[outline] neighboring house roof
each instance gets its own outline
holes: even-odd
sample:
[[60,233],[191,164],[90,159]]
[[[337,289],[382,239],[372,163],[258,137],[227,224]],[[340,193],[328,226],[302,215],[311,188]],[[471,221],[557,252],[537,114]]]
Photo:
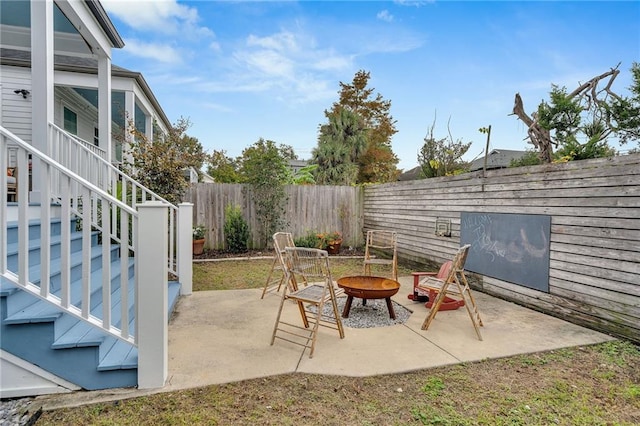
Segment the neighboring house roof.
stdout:
[[[527,151],[498,149],[494,149],[489,154],[487,158],[487,164],[486,166],[487,170],[494,169],[505,168],[509,167],[511,161],[519,159],[526,154]],[[484,167],[484,156],[473,161],[470,166],[470,171],[482,170]]]
[[417,166],[407,171],[400,174],[398,178],[398,181],[406,181],[422,179],[423,178],[421,166]]
[[301,169],[309,165],[309,161],[307,160],[289,160],[289,166],[293,172],[296,172]]
[[198,183],[198,173],[195,168],[190,166],[190,167],[186,168],[182,171],[184,176],[188,181],[190,183]]
[[[54,55],[54,69],[61,71],[78,72],[98,75],[98,60],[85,57],[77,57],[65,55]],[[171,127],[171,123],[141,73],[132,71],[112,64],[111,75],[117,77],[130,78],[135,80],[141,88],[147,98],[152,105],[167,128]],[[5,48],[0,48],[0,64],[5,65],[27,67],[31,67],[31,51]]]
[[201,182],[206,183],[215,183],[215,179],[209,175],[203,172],[201,172],[200,175],[201,178]]
[[125,45],[123,41],[102,5],[98,0],[84,0],[88,8],[94,16],[101,27],[115,48],[121,48]]

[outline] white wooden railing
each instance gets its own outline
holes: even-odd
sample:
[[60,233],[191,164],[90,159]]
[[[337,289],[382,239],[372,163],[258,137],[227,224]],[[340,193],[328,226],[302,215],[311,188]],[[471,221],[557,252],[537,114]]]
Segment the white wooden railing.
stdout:
[[[181,272],[186,285],[180,294],[191,294],[191,204],[180,204],[180,210],[141,186],[90,151],[82,148],[69,135],[52,125],[51,136],[58,144],[54,154],[61,162],[56,161],[0,126],[0,170],[6,170],[9,149],[15,154],[18,171],[17,180],[18,271],[11,271],[7,269],[7,196],[7,173],[1,173],[0,182],[0,244],[0,275],[27,291],[59,307],[70,314],[99,327],[119,338],[136,344],[139,333],[129,329],[130,317],[128,308],[130,293],[136,297],[136,311],[141,312],[138,303],[142,285],[150,285],[162,290],[161,283],[138,283],[140,255],[138,224],[140,219],[136,207],[140,205],[159,206],[171,212],[153,233],[167,250],[169,259],[164,274],[165,282],[169,272],[177,275]],[[36,215],[41,224],[40,284],[35,284],[29,280],[29,221],[35,217],[29,211],[29,175],[29,156],[33,169],[38,171],[34,176],[40,176],[39,195],[40,202]],[[100,315],[90,313],[91,299],[91,238],[99,238],[102,255],[102,285],[103,309]],[[82,295],[72,294],[71,283],[70,235],[72,219],[77,219],[82,229]],[[61,220],[61,283],[53,288],[49,280],[51,259],[50,246],[52,216]],[[112,279],[116,274],[111,269],[111,250],[114,244],[120,245],[120,319],[113,321],[111,312]],[[135,274],[136,289],[129,288],[129,261],[136,257]],[[114,188],[123,188],[118,199],[96,183]],[[89,179],[66,167],[64,163],[77,166]],[[163,270],[157,268],[159,258],[146,269]],[[167,229],[168,240],[162,237],[161,229]],[[178,233],[174,230],[177,221]]]
[[92,145],[63,130],[54,124],[50,123],[49,128],[48,151],[53,160],[74,171],[86,180],[112,195],[130,207],[135,209],[135,205],[149,201],[158,201],[166,203],[169,209],[169,236],[167,257],[169,270],[174,275],[178,275],[177,257],[175,252],[177,245],[177,236],[176,227],[178,216],[178,208],[152,191],[141,185],[118,169],[106,160],[104,150],[96,151]]
[[[138,215],[136,210],[116,199],[106,192],[20,139],[0,126],[0,170],[5,168],[10,144],[16,152],[18,175],[17,189],[18,265],[17,271],[8,271],[7,266],[7,206],[4,201],[0,210],[0,272],[3,277],[28,292],[55,305],[70,314],[92,324],[125,341],[136,344],[135,331],[129,329],[130,319],[128,299],[135,289],[130,289],[129,259],[136,256]],[[40,198],[41,202],[35,214],[40,224],[40,276],[38,284],[34,284],[30,272],[29,245],[29,223],[34,214],[29,211],[29,156],[33,167],[38,169]],[[93,237],[101,240],[102,260],[102,288],[103,308],[100,314],[91,314],[92,283],[91,278],[91,254]],[[80,224],[82,232],[82,289],[80,293],[72,291],[71,232],[74,218]],[[51,217],[59,217],[61,229],[60,283],[55,285],[50,282],[51,252]],[[113,244],[120,244],[121,275],[118,283],[121,307],[118,320],[113,319],[111,310],[113,289],[112,278],[116,275],[111,269],[111,253]],[[0,197],[6,201],[6,177],[0,178]]]

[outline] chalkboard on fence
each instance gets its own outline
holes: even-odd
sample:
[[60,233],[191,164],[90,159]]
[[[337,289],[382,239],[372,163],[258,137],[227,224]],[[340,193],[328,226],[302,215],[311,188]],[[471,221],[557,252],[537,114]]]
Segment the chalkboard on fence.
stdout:
[[546,215],[537,215],[490,213],[479,213],[461,212],[461,245],[467,244],[471,245],[465,266],[467,270],[545,292],[549,292],[549,246],[551,217]]

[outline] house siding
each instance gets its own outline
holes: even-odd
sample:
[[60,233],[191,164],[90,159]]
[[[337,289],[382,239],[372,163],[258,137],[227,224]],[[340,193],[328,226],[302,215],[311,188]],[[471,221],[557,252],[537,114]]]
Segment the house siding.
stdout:
[[85,141],[93,144],[94,130],[98,126],[97,119],[97,110],[87,102],[82,101],[65,91],[56,90],[55,94],[54,109],[54,123],[59,127],[64,128],[63,123],[63,109],[66,107],[77,114],[77,121],[78,127],[76,136]]
[[31,92],[31,76],[30,69],[18,67],[2,65],[0,69],[2,77],[1,84],[1,112],[2,126],[15,134],[26,142],[31,143],[32,139],[32,130],[31,107],[32,107],[31,94],[25,100],[22,95],[14,93],[14,90],[25,89]]

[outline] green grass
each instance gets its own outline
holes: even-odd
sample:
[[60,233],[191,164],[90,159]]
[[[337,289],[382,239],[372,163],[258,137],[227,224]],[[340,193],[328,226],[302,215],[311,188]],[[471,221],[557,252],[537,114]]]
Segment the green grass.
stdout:
[[[112,402],[44,412],[36,425],[132,425],[151,424],[174,425],[224,425],[247,424],[274,425],[461,425],[536,426],[559,425],[609,425],[628,426],[640,424],[640,352],[628,342],[616,341],[572,350],[546,352],[537,355],[545,359],[544,363],[531,362],[532,355],[525,355],[443,367],[401,374],[360,378],[303,374],[289,374],[158,394]],[[606,377],[595,376],[590,372],[597,368],[612,370],[616,374]],[[611,351],[627,354],[622,366],[611,358]]]
[[[199,262],[193,264],[193,291],[262,288],[271,268],[273,259],[260,259],[258,260],[218,260],[214,262]],[[363,270],[362,258],[330,257],[330,267],[333,279],[337,279],[344,276],[362,274]],[[398,275],[407,275],[411,273],[410,269],[400,266]],[[376,266],[384,273],[383,266],[373,265],[373,273],[376,274]],[[282,272],[276,271],[276,272],[280,277]]]

